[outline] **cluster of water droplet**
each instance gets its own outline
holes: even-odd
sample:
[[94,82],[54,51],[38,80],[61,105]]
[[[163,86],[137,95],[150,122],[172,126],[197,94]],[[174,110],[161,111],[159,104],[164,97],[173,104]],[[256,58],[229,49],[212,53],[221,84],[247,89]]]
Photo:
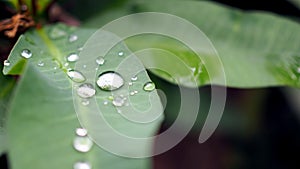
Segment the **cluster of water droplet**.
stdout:
[[[88,136],[88,133],[86,129],[82,128],[77,128],[75,132],[76,134],[76,136],[73,142],[73,146],[75,150],[82,153],[86,153],[90,151],[93,145],[93,143]],[[87,162],[79,161],[81,162],[76,162],[73,167],[75,169],[90,169],[92,168],[90,164]]]

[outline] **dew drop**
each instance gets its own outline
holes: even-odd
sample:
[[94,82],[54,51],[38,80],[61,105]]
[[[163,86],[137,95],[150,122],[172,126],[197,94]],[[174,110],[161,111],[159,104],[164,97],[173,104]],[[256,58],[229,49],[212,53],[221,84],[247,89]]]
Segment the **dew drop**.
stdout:
[[110,71],[103,73],[99,75],[97,82],[97,86],[98,85],[100,89],[108,91],[110,91],[118,89],[124,85],[124,81],[122,77],[118,73]]
[[77,41],[78,40],[78,36],[74,34],[72,34],[71,36],[70,34],[68,41],[72,43],[73,42]]
[[104,57],[100,56],[96,58],[96,62],[98,65],[102,65],[106,62],[105,61]]
[[10,61],[8,60],[4,60],[3,65],[7,67],[10,66]]
[[76,131],[75,131],[77,136],[79,136],[83,137],[87,136],[87,130],[83,128],[77,128]]
[[123,106],[125,103],[125,101],[126,99],[120,96],[118,96],[114,98],[112,102],[114,106],[119,107]]
[[23,49],[21,52],[21,56],[27,59],[31,57],[32,56],[32,52],[28,49]]
[[51,39],[58,39],[66,36],[67,34],[65,31],[58,27],[53,27],[53,29],[51,29],[49,35]]
[[67,62],[63,64],[65,65],[63,66],[68,67],[69,65],[69,63]]
[[103,103],[104,105],[108,105],[108,101],[104,101]]
[[78,54],[74,53],[69,54],[66,58],[67,60],[67,61],[71,62],[75,62],[79,60],[79,58]]
[[57,70],[58,67],[56,66],[52,68],[55,70]]
[[114,98],[113,96],[109,96],[108,99],[112,101]]
[[84,98],[81,102],[82,105],[85,106],[89,105],[90,101],[89,103],[89,100],[85,99]]
[[45,65],[43,61],[39,61],[37,65],[41,67],[43,67]]
[[83,65],[83,68],[86,68],[87,66],[88,65]]
[[82,136],[79,136],[75,137],[75,138],[73,142],[73,146],[75,149],[76,150],[80,152],[86,152],[90,151],[93,145],[93,143],[89,138],[88,136],[80,137]]
[[131,86],[134,84],[131,82],[129,82],[128,85]]
[[130,79],[133,81],[137,81],[138,77],[137,79],[137,76],[134,76]]
[[89,83],[83,83],[85,84],[81,84],[77,90],[77,93],[80,97],[85,98],[89,98],[94,96],[96,92],[96,91],[93,85]]
[[73,167],[73,169],[91,169],[91,165],[89,163],[85,162],[76,162]]
[[82,73],[78,71],[74,70],[70,69],[72,70],[68,70],[67,74],[70,79],[75,82],[80,83],[85,81],[86,79]]
[[145,83],[145,84],[143,88],[145,91],[149,91],[149,92],[154,90],[155,88],[155,84],[152,82],[149,82]]
[[124,52],[122,51],[121,50],[118,54],[118,56],[124,56]]

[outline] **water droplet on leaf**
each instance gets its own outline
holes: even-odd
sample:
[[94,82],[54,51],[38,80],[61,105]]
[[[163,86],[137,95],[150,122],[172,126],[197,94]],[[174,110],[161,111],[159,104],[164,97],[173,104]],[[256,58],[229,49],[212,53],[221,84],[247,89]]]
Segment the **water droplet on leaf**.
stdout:
[[97,81],[97,85],[103,90],[110,91],[118,89],[124,85],[124,81],[122,77],[118,73],[110,71],[108,72],[107,72],[100,74]]
[[73,169],[91,169],[91,165],[89,163],[85,162],[77,162],[76,164],[75,162]]
[[8,66],[10,66],[10,61],[8,60],[4,60],[3,65],[7,67]]
[[83,128],[77,128],[76,130],[76,134],[77,136],[81,136],[82,137],[87,136],[87,130]]
[[44,65],[44,62],[43,61],[39,61],[37,65],[41,67],[45,66]]
[[78,36],[74,34],[72,34],[73,35],[70,35],[68,40],[70,41],[68,42],[74,42],[78,40]]
[[74,53],[69,54],[66,58],[67,60],[67,61],[71,62],[75,62],[79,60],[79,58],[78,54]]
[[96,92],[96,91],[93,85],[89,83],[83,83],[85,84],[81,84],[77,90],[77,93],[80,97],[85,98],[89,98],[94,96]]
[[149,82],[145,83],[145,84],[143,88],[145,91],[149,91],[149,92],[154,90],[155,88],[155,84],[152,82]]
[[84,98],[81,102],[82,105],[85,106],[89,105],[90,101],[89,103],[89,100],[85,99]]
[[78,71],[74,70],[68,70],[67,74],[70,79],[75,82],[80,83],[85,81],[86,79],[82,73]]
[[138,77],[137,79],[137,76],[134,76],[130,79],[133,81],[137,81]]
[[114,98],[112,102],[114,106],[119,107],[123,106],[125,103],[126,99],[120,96],[118,96]]
[[23,49],[21,52],[21,56],[27,59],[31,57],[32,56],[32,52],[28,49]]
[[51,39],[57,39],[65,37],[67,34],[65,31],[58,27],[54,27],[50,30],[49,35]]
[[97,57],[96,62],[98,65],[102,65],[106,62],[105,61],[104,57],[100,56],[98,57]]
[[93,145],[93,142],[88,138],[90,137],[84,136],[85,137],[78,136],[76,137],[75,138],[73,143],[73,147],[76,148],[74,149],[80,152],[86,152],[90,151]]
[[124,56],[124,52],[123,51],[119,51],[121,52],[118,52],[118,56]]

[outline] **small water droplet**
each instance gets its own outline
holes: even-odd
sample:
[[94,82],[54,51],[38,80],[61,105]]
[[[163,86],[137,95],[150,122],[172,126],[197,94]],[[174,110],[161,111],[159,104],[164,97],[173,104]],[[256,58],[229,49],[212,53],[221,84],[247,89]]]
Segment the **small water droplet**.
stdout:
[[86,152],[90,151],[93,145],[93,143],[89,138],[88,136],[80,137],[82,136],[79,136],[75,137],[75,138],[73,142],[73,146],[75,149],[76,150],[80,152]]
[[87,66],[88,65],[83,65],[83,68],[86,68]]
[[130,92],[131,97],[132,96],[135,95],[134,91]]
[[83,137],[87,136],[87,132],[88,133],[86,129],[82,128],[77,128],[76,131],[75,131],[77,136],[79,136]]
[[118,89],[124,85],[124,81],[122,77],[118,73],[110,71],[108,72],[107,72],[100,74],[97,81],[97,85],[103,90],[110,91]]
[[129,82],[128,85],[131,86],[134,84],[131,82]]
[[83,50],[83,47],[80,47],[76,50],[81,51]]
[[70,69],[72,70],[68,70],[67,74],[70,79],[75,82],[80,83],[85,81],[86,79],[82,73],[78,71],[74,70]]
[[137,76],[134,76],[130,79],[133,81],[137,81],[138,77],[137,79]]
[[66,67],[70,66],[69,65],[69,63],[67,62],[63,65]]
[[85,106],[89,105],[90,101],[89,103],[89,100],[85,99],[84,98],[81,102],[82,105]]
[[81,84],[77,90],[77,93],[80,97],[85,98],[89,98],[94,96],[96,92],[96,91],[93,85],[89,83],[83,83],[85,84]]
[[8,60],[4,60],[3,65],[7,67],[10,66],[10,61]]
[[32,52],[28,49],[23,49],[21,52],[21,56],[27,59],[31,57],[32,56]]
[[136,90],[133,92],[136,94],[139,92]]
[[119,51],[121,52],[118,52],[118,56],[124,56],[124,52],[123,51]]
[[97,67],[95,68],[96,72],[99,68]]
[[54,27],[50,30],[49,35],[51,39],[58,39],[66,36],[68,34],[66,32],[59,27]]
[[113,96],[109,96],[108,99],[112,101],[114,98]]
[[41,67],[43,67],[45,65],[43,61],[39,61],[37,65]]
[[149,82],[145,83],[145,84],[143,88],[145,91],[149,91],[149,92],[154,90],[155,88],[155,84],[152,82]]
[[79,58],[78,54],[74,53],[70,53],[72,54],[69,54],[66,58],[68,62],[75,62],[79,60]]
[[123,112],[119,109],[117,109],[117,111],[119,114]]
[[104,57],[100,56],[96,58],[96,62],[98,65],[102,65],[106,62],[105,61]]
[[119,107],[123,106],[125,103],[125,101],[126,99],[120,96],[118,96],[114,98],[112,102],[114,106]]
[[68,40],[70,41],[68,42],[74,42],[78,40],[78,36],[74,34],[72,34],[73,35],[70,35]]
[[91,165],[89,163],[85,162],[76,162],[73,167],[73,169],[91,169]]
[[103,103],[104,105],[108,105],[108,101],[104,101]]
[[56,66],[52,69],[57,70],[59,68]]

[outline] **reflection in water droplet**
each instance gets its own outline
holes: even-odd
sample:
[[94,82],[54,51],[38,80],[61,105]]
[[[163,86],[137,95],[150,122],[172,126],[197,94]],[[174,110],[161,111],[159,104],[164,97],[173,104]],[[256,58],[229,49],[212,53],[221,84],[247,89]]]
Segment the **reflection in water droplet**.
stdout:
[[81,136],[82,137],[87,136],[87,130],[83,128],[77,128],[76,130],[76,134],[77,136]]
[[71,36],[70,34],[68,41],[71,42],[76,42],[74,41],[78,40],[78,36],[73,34]]
[[89,83],[83,83],[85,84],[81,84],[77,90],[77,93],[80,97],[85,98],[89,98],[94,96],[96,92],[96,91],[93,85]]
[[70,79],[75,82],[80,83],[85,81],[86,79],[82,73],[75,70],[71,70],[73,69],[69,70],[68,70],[67,74]]
[[138,77],[137,79],[137,76],[134,76],[130,79],[133,81],[137,81]]
[[106,62],[105,61],[104,57],[100,56],[96,58],[96,62],[98,65],[102,65]]
[[104,101],[103,103],[104,105],[108,105],[108,101]]
[[153,91],[155,88],[155,84],[152,82],[149,82],[145,83],[145,84],[143,88],[145,91]]
[[119,74],[115,72],[110,71],[108,72],[107,72],[100,74],[97,81],[97,85],[103,90],[110,91],[118,89],[123,86],[124,82],[123,78]]
[[45,66],[44,65],[44,62],[43,61],[39,61],[37,65],[41,67]]
[[51,39],[58,39],[63,37],[67,35],[67,33],[65,31],[58,27],[53,27],[50,31],[49,35]]
[[90,137],[84,136],[85,137],[78,136],[76,137],[75,138],[73,144],[73,146],[77,151],[82,152],[86,152],[90,151],[93,145],[93,142],[88,138]]
[[132,96],[138,93],[138,91],[136,90],[131,92],[130,93],[131,97]]
[[89,105],[90,101],[89,103],[89,100],[85,99],[84,98],[81,102],[82,105],[85,106]]
[[89,163],[85,162],[78,162],[74,164],[73,169],[91,169],[91,165]]
[[8,60],[4,60],[3,65],[6,66],[10,66],[10,61]]
[[131,86],[134,84],[131,82],[129,82],[128,85]]
[[27,59],[31,57],[32,56],[32,52],[28,49],[23,49],[21,52],[21,56]]
[[79,58],[78,54],[74,53],[69,54],[66,58],[67,60],[67,61],[71,62],[75,62],[79,60]]
[[125,103],[126,98],[125,98],[118,96],[114,98],[112,102],[114,106],[120,107],[124,105]]
[[124,52],[122,51],[121,50],[118,54],[118,56],[124,56]]

